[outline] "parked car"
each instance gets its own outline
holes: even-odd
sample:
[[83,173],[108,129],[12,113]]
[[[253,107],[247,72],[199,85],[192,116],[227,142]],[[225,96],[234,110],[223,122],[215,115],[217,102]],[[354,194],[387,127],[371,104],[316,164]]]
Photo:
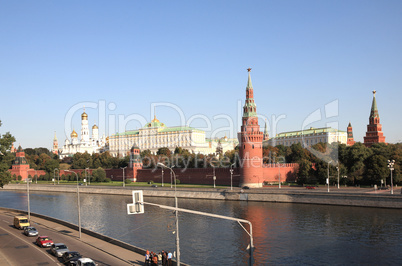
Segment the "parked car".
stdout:
[[63,254],[62,259],[63,263],[67,265],[76,265],[78,260],[78,259],[82,258],[82,257],[79,252],[73,251],[68,251]]
[[28,236],[38,236],[38,230],[37,232],[36,228],[29,226],[27,227],[25,227],[24,232],[25,235]]
[[47,236],[39,236],[36,240],[36,244],[41,247],[43,248],[44,247],[50,247],[55,243]]
[[69,250],[65,244],[61,243],[56,243],[52,245],[50,249],[51,253],[55,255],[57,257],[62,257],[64,253],[69,251]]
[[250,187],[248,186],[243,186],[242,189],[250,189]]
[[82,266],[95,266],[98,264],[95,264],[95,263],[92,259],[88,258],[81,258],[77,260],[77,264],[75,265]]

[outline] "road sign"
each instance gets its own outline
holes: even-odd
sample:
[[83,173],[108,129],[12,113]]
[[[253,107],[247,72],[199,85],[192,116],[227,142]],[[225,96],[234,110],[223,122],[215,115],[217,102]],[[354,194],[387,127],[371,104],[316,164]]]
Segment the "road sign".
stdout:
[[132,191],[133,203],[131,204],[127,204],[127,213],[130,214],[139,214],[144,213],[143,195],[143,191],[141,190],[137,191]]

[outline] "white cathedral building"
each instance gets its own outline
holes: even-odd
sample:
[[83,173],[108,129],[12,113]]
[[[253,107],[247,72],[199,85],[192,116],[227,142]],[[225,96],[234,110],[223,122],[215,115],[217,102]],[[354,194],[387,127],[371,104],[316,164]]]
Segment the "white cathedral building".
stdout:
[[65,157],[70,157],[77,153],[84,153],[86,152],[90,154],[94,153],[98,153],[104,148],[106,143],[106,139],[104,135],[99,139],[99,129],[95,123],[92,127],[92,137],[90,137],[90,134],[88,122],[88,115],[86,114],[85,109],[81,116],[81,137],[78,141],[78,135],[74,129],[70,136],[71,136],[71,141],[67,138],[63,147],[59,151],[59,156],[61,160]]

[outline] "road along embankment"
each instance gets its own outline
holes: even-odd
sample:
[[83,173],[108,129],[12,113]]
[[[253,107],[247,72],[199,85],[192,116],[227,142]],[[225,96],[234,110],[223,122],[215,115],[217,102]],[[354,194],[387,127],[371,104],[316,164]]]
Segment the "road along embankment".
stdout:
[[[177,198],[220,200],[245,201],[273,202],[288,203],[316,204],[346,206],[367,207],[402,209],[402,198],[401,189],[394,190],[395,194],[375,193],[367,193],[374,191],[369,189],[345,189],[339,190],[333,189],[328,193],[326,189],[308,190],[300,188],[295,188],[283,187],[282,189],[266,188],[262,188],[242,190],[236,188],[232,190],[228,189],[211,189],[189,188],[177,188]],[[132,196],[132,190],[143,190],[143,195],[151,197],[174,197],[175,193],[174,189],[163,187],[158,187],[154,188],[148,187],[128,187],[96,186],[79,186],[80,193],[97,194],[122,195]],[[77,193],[77,186],[67,185],[41,185],[33,184],[29,186],[31,191],[62,192],[73,193]],[[3,190],[17,190],[26,191],[27,187],[23,184],[11,184],[4,186]]]

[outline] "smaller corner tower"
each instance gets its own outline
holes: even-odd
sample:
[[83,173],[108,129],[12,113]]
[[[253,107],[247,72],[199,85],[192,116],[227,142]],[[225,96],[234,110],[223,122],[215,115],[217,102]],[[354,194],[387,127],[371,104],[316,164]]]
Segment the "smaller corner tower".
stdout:
[[9,170],[11,174],[12,175],[21,176],[21,180],[26,180],[24,179],[28,178],[28,171],[30,168],[28,163],[25,157],[25,153],[22,148],[20,145],[16,153],[16,157],[12,165],[12,169]]
[[353,135],[353,131],[351,123],[349,122],[347,129],[347,146],[353,146],[355,143]]
[[140,151],[139,147],[134,145],[131,149],[129,168],[132,168],[133,171],[131,172],[133,173],[132,180],[134,182],[136,182],[137,179],[138,169],[142,169],[143,165],[140,153]]
[[370,115],[369,119],[369,123],[367,127],[367,130],[366,135],[364,138],[364,145],[367,147],[371,147],[372,144],[377,143],[385,143],[385,137],[383,134],[382,129],[382,125],[380,124],[380,120],[376,99],[376,92],[374,89],[373,94],[373,98]]

